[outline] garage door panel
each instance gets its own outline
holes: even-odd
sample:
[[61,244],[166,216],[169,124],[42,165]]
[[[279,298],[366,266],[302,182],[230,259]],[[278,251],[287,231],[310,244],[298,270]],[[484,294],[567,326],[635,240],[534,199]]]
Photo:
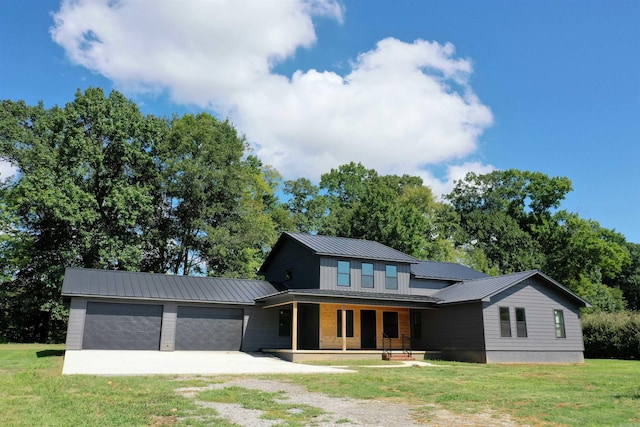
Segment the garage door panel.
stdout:
[[242,339],[243,309],[178,306],[175,346],[175,350],[199,350],[222,351],[236,351],[241,349]]
[[112,303],[90,302],[87,305],[83,343],[83,349],[145,350],[159,350],[162,318],[162,305]]

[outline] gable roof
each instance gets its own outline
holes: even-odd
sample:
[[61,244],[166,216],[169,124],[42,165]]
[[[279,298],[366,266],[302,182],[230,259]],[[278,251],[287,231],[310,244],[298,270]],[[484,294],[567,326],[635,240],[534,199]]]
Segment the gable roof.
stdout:
[[375,260],[380,261],[398,262],[405,263],[419,263],[417,259],[397,250],[380,243],[369,240],[298,233],[283,232],[273,247],[259,271],[263,272],[271,262],[276,253],[286,240],[291,240],[296,242],[311,250],[314,254],[327,256]]
[[411,265],[411,274],[418,278],[453,280],[457,281],[484,278],[485,277],[489,277],[489,275],[460,264],[447,262],[421,261],[420,263]]
[[590,307],[589,303],[556,281],[537,270],[530,270],[521,272],[498,276],[490,276],[482,278],[460,282],[436,292],[433,296],[441,300],[438,304],[442,304],[477,301],[488,301],[491,297],[500,293],[512,287],[533,276],[537,276],[544,280],[545,282],[576,301],[583,307]]
[[62,289],[62,295],[66,297],[94,297],[193,302],[245,304],[253,305],[256,298],[275,293],[277,289],[267,281],[220,278],[130,272],[110,270],[84,269],[67,268]]

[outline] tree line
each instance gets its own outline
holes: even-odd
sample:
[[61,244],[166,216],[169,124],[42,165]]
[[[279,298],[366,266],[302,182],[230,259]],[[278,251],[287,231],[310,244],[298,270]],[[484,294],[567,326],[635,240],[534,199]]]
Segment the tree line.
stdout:
[[514,169],[481,175],[470,173],[440,202],[418,176],[381,175],[359,163],[348,163],[323,174],[318,185],[307,178],[284,181],[278,172],[253,155],[245,139],[228,120],[220,120],[206,113],[161,118],[142,114],[137,105],[115,90],[107,96],[99,87],[77,92],[73,101],[62,107],[45,108],[42,103],[28,106],[24,101],[4,100],[0,112],[0,158],[11,162],[20,171],[16,178],[0,180],[0,341],[36,342],[59,341],[64,337],[67,311],[60,296],[65,267],[75,267],[252,278],[281,231],[304,232],[375,240],[422,259],[459,262],[493,275],[539,268],[590,301],[596,311],[640,310],[640,245],[628,242],[623,235],[561,208],[561,202],[572,189],[570,179]]

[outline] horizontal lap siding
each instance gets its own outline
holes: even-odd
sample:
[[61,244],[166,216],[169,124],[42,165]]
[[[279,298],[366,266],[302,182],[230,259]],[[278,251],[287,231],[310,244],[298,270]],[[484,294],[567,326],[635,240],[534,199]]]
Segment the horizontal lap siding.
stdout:
[[244,333],[242,347],[242,351],[258,351],[262,349],[287,349],[291,348],[291,337],[283,337],[279,336],[279,308],[264,309],[259,307],[245,307],[244,326]]
[[[546,285],[537,279],[531,278],[498,295],[489,302],[485,302],[483,308],[487,350],[583,351],[583,338],[579,313],[579,309],[573,301],[553,288]],[[499,307],[509,307],[512,337],[500,337]],[[527,337],[517,337],[515,312],[516,307],[525,309],[527,332]],[[556,338],[555,333],[554,309],[563,310],[565,323],[566,338]]]
[[[361,349],[361,335],[360,310],[371,310],[376,311],[376,341],[378,349],[382,349],[383,323],[383,312],[398,312],[399,339],[392,339],[392,348],[402,348],[402,343],[401,339],[402,333],[410,337],[409,308],[388,307],[353,305],[344,305],[345,310],[354,310],[354,337],[347,337],[347,349]],[[342,309],[343,305],[335,304],[322,304],[320,307],[320,349],[342,349],[342,337],[337,337],[337,311]]]
[[84,327],[85,322],[87,301],[82,298],[72,298],[70,305],[70,309],[66,340],[66,350],[80,350],[82,347]]
[[[363,288],[361,285],[361,263],[369,261],[356,260],[345,258],[340,258],[320,257],[320,288],[331,290],[356,290],[360,292],[393,293],[391,294],[409,294],[410,266],[407,264],[388,262],[371,261],[374,265],[374,288]],[[350,287],[337,286],[337,266],[338,260],[350,261],[351,266],[350,275]],[[385,269],[386,265],[393,265],[397,266],[398,276],[398,289],[391,290],[385,288]]]

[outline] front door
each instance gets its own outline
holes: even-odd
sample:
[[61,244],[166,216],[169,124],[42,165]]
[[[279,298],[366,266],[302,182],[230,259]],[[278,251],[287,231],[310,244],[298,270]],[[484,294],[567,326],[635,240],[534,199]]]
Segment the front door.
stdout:
[[376,310],[360,310],[361,338],[361,349],[374,349],[377,347],[376,342]]

